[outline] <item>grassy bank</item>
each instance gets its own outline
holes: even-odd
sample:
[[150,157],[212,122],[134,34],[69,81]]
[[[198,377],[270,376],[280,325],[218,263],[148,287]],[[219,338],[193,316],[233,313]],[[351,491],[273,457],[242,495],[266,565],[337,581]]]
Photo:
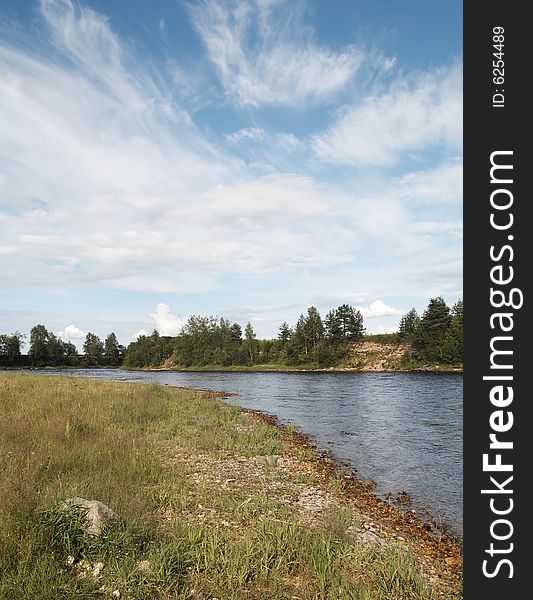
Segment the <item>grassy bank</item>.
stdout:
[[[18,600],[118,598],[153,599],[366,599],[409,600],[460,597],[460,583],[450,566],[453,557],[419,553],[398,525],[385,526],[348,498],[342,476],[320,468],[313,451],[296,433],[273,426],[254,415],[223,403],[211,394],[167,387],[0,373],[0,498],[0,598]],[[75,496],[101,500],[119,514],[118,522],[99,538],[89,538],[79,529],[79,521],[68,519],[58,506],[62,499]]]

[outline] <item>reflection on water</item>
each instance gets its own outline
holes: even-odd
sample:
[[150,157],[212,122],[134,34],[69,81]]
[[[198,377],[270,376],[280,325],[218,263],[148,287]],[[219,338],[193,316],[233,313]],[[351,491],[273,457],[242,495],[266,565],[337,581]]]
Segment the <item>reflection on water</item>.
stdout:
[[403,373],[234,373],[127,372],[118,370],[70,370],[65,372],[49,370],[45,373],[145,382],[237,392],[238,396],[227,398],[228,402],[276,415],[282,422],[293,424],[312,437],[319,447],[330,450],[338,461],[345,463],[361,477],[375,481],[378,494],[408,492],[417,510],[430,514],[457,533],[462,533],[462,376],[457,374]]

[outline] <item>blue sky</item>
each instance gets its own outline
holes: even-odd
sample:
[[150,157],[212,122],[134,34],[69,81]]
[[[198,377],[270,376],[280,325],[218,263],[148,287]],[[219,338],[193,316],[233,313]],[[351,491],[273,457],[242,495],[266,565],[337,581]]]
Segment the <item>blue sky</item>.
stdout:
[[346,301],[362,310],[368,332],[394,331],[402,314],[414,306],[422,313],[430,298],[441,295],[450,305],[462,296],[462,2],[453,1],[347,1],[313,2],[278,0],[197,1],[145,0],[30,1],[0,0],[0,278],[0,332],[28,331],[37,322],[79,345],[88,330],[103,337],[114,330],[123,344],[156,327],[162,334],[175,335],[190,314],[216,314],[244,324],[250,319],[260,337],[274,336],[281,321],[295,322],[308,306],[316,305],[323,314]]

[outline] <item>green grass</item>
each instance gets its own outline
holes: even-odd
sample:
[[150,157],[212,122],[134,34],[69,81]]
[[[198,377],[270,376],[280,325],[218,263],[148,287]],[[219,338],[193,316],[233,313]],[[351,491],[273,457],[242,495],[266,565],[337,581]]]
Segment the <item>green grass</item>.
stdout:
[[[416,559],[404,548],[393,544],[382,548],[363,546],[353,539],[349,528],[358,522],[358,515],[346,507],[329,507],[312,527],[302,522],[296,509],[285,500],[304,484],[292,479],[280,467],[280,457],[286,454],[291,434],[265,424],[238,409],[197,393],[162,386],[103,382],[64,377],[0,374],[0,499],[0,599],[40,600],[113,598],[116,589],[121,597],[141,600],[192,599],[298,599],[417,600],[437,598],[437,594],[420,575]],[[61,508],[62,500],[75,496],[100,500],[112,508],[120,518],[98,538],[85,535],[82,514]]]

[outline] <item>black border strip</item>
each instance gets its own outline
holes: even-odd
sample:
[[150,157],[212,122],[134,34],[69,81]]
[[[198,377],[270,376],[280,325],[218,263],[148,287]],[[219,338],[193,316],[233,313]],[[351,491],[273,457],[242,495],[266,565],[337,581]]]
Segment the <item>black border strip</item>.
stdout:
[[[466,2],[464,9],[464,177],[465,261],[464,293],[465,305],[464,442],[464,541],[465,596],[467,600],[529,597],[530,592],[533,517],[528,513],[533,501],[527,492],[533,473],[533,425],[529,417],[532,400],[528,374],[533,353],[530,322],[531,237],[526,212],[533,201],[529,181],[533,168],[528,136],[532,130],[527,86],[531,70],[528,59],[532,54],[528,44],[533,32],[525,14],[526,3],[487,0],[483,2]],[[490,449],[491,414],[494,426],[502,429],[495,439],[514,443],[512,449]],[[499,290],[517,306],[521,295],[511,289],[520,289],[524,299],[522,307],[497,307],[501,294],[490,295],[490,287]],[[488,454],[487,463],[496,464],[500,453],[502,464],[512,466],[512,471],[483,471],[483,454]],[[503,56],[497,58],[498,48],[493,48],[495,27],[503,27]],[[512,165],[512,169],[495,169],[491,183],[491,154],[500,150],[510,153],[493,155],[494,163]],[[499,75],[491,61],[501,59],[504,63],[503,83],[492,78]],[[512,213],[513,223],[506,229],[496,229],[490,225],[491,212],[500,224],[507,225]],[[502,210],[491,207],[491,193],[496,204],[512,199],[511,207]],[[497,266],[492,278],[506,280],[513,269],[513,280],[506,284],[495,284],[491,279],[491,269]],[[494,348],[510,350],[512,354],[494,354],[491,361],[491,340]],[[513,376],[512,380],[483,380],[484,376],[503,376]],[[494,318],[491,329],[491,314],[512,313],[512,318]],[[491,477],[503,488],[499,493],[480,493],[485,489],[498,489]],[[509,387],[513,389],[513,401],[505,406]],[[493,390],[493,403],[489,393],[498,386],[503,386],[503,395]],[[512,322],[512,331],[502,332],[502,323],[508,328]],[[512,338],[495,340],[498,335]],[[512,475],[512,481],[503,484]]]

